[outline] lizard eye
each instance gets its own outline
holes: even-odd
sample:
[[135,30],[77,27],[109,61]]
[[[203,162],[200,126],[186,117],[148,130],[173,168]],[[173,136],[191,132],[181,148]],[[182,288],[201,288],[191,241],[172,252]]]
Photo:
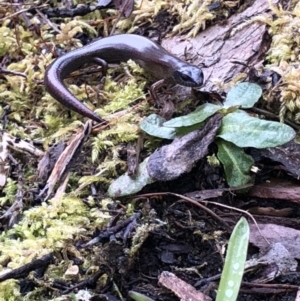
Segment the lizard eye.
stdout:
[[182,81],[187,82],[188,82],[192,81],[190,77],[188,75],[181,73],[179,75]]
[[176,70],[174,73],[174,76],[175,82],[181,85],[187,86],[192,80],[188,75],[180,70]]
[[195,66],[187,65],[189,66],[185,66],[180,69],[175,71],[174,74],[174,78],[175,82],[181,85],[191,87],[198,87],[202,85],[203,83],[203,74],[201,69]]

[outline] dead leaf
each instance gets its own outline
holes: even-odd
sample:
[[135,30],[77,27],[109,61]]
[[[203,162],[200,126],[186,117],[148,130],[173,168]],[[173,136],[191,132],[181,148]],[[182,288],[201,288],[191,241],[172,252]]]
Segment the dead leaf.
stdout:
[[[61,179],[63,175],[67,175],[67,172],[70,167],[70,165],[74,159],[74,158],[83,144],[86,138],[90,135],[92,127],[92,122],[88,121],[85,125],[83,130],[78,134],[76,134],[74,138],[70,142],[68,146],[67,146],[59,157],[44,188],[40,193],[39,196],[41,196],[46,192],[45,200],[47,200],[52,192],[55,185]],[[66,185],[66,183],[63,184]]]
[[199,291],[197,291],[194,287],[182,280],[172,273],[165,271],[164,270],[159,277],[159,279],[158,283],[163,286],[171,290],[175,295],[179,297],[181,301],[211,301],[211,298],[208,296]]
[[147,165],[149,175],[154,179],[161,181],[168,181],[177,178],[182,174],[190,171],[196,162],[198,161],[206,155],[208,151],[208,147],[214,140],[216,134],[221,124],[222,115],[218,114],[211,117],[202,129],[196,130],[182,137],[174,139],[172,143],[157,150],[150,156]]
[[[259,228],[262,234],[271,244],[280,243],[286,248],[293,258],[300,259],[300,231],[295,229],[278,225],[272,224],[258,224],[258,228]],[[250,225],[250,243],[251,243],[263,250],[266,250],[269,246],[265,240],[261,235],[255,225]]]

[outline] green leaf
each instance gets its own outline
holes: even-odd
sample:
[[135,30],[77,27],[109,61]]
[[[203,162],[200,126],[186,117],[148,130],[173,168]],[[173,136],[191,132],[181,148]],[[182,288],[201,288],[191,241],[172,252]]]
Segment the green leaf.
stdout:
[[251,178],[249,174],[251,168],[254,163],[254,161],[251,156],[247,155],[244,150],[240,148],[229,142],[222,140],[218,140],[217,143],[218,147],[218,151],[217,155],[219,159],[223,165],[226,177],[227,182],[230,187],[235,187],[244,185],[250,182]]
[[129,297],[136,301],[154,301],[154,299],[150,298],[147,296],[143,294],[133,291],[129,291],[128,294]]
[[262,120],[250,116],[246,113],[240,110],[229,114],[223,118],[221,128],[218,137],[220,137],[235,144],[240,147],[250,147],[261,148],[274,147],[288,142],[294,138],[296,134],[294,130],[287,125],[277,122]]
[[249,226],[246,219],[243,216],[236,225],[232,233],[229,241],[227,253],[224,266],[222,273],[220,282],[217,294],[216,301],[236,301],[243,275],[249,240]]
[[168,127],[178,128],[179,127],[185,127],[200,123],[208,118],[218,111],[222,109],[222,107],[223,106],[206,103],[197,108],[195,111],[187,115],[179,117],[174,118],[166,122],[164,122],[163,126]]
[[199,124],[199,123],[189,126],[185,127],[176,128],[176,137],[180,137],[185,135],[195,130],[197,130],[203,127],[205,123],[203,122]]
[[230,107],[239,105],[243,108],[251,108],[258,100],[261,96],[262,94],[262,90],[260,86],[256,84],[247,82],[242,82],[244,83],[240,83],[235,86],[228,92],[227,97],[224,103],[224,107]]
[[165,139],[174,139],[176,135],[176,132],[174,128],[166,127],[162,126],[162,125],[165,121],[165,119],[155,114],[151,114],[141,122],[140,127],[143,131],[152,136],[153,136]]
[[146,166],[149,158],[146,158],[139,166],[137,172],[137,174],[133,177],[134,176],[129,176],[127,173],[121,176],[111,183],[110,187],[109,185],[108,193],[110,197],[117,197],[129,195],[134,194],[137,192],[139,192],[142,188],[148,184],[155,182],[155,181],[148,173]]

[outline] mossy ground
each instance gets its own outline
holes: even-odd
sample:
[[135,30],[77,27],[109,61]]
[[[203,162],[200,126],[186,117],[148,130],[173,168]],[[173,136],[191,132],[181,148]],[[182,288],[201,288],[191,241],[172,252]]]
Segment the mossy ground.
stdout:
[[[72,176],[65,195],[60,198],[53,198],[46,203],[34,204],[29,191],[38,187],[39,181],[36,176],[38,159],[16,151],[11,151],[18,163],[22,165],[23,190],[27,192],[23,198],[23,210],[17,223],[10,229],[6,230],[3,224],[0,240],[0,273],[19,267],[50,252],[58,252],[74,254],[83,260],[83,267],[87,270],[97,269],[95,256],[87,250],[78,252],[74,246],[74,242],[91,236],[95,229],[104,227],[111,216],[106,208],[113,201],[109,199],[100,200],[90,194],[90,185],[96,185],[97,189],[104,193],[113,178],[125,171],[126,163],[120,158],[119,153],[122,144],[135,141],[138,135],[138,125],[144,114],[150,114],[152,109],[146,101],[145,89],[146,79],[140,69],[136,65],[129,63],[129,72],[116,80],[118,70],[110,73],[102,90],[100,73],[73,78],[68,80],[70,90],[79,99],[102,116],[110,120],[110,128],[92,137],[84,148],[84,158]],[[43,84],[45,69],[54,58],[55,46],[67,51],[82,46],[83,37],[93,38],[110,28],[117,13],[115,10],[95,11],[83,17],[53,19],[47,22],[37,14],[26,14],[32,26],[25,22],[20,12],[22,8],[28,9],[32,3],[26,3],[16,10],[8,1],[1,1],[0,54],[2,61],[2,67],[12,72],[20,72],[27,77],[10,74],[2,74],[0,78],[0,116],[4,113],[6,104],[10,106],[10,112],[5,129],[3,121],[1,128],[13,136],[38,142],[42,150],[46,150],[52,144],[62,140],[66,141],[82,127],[83,119],[75,113],[71,113],[46,93]],[[280,84],[277,88],[280,92],[281,116],[291,115],[295,121],[299,121],[300,101],[299,71],[300,49],[299,27],[300,23],[300,4],[296,1],[292,2],[288,11],[271,5],[270,0],[270,6],[275,15],[274,20],[261,20],[268,23],[273,42],[266,58],[268,68],[277,72],[282,76]],[[117,27],[118,31],[133,31],[144,22],[151,21],[160,10],[167,9],[180,21],[169,34],[184,34],[194,36],[217,18],[226,18],[240,5],[239,1],[220,1],[220,9],[210,9],[214,1],[192,1],[187,5],[178,0],[174,5],[167,1],[142,1],[140,6],[129,19],[121,19]],[[48,291],[47,287],[55,279],[65,277],[64,273],[72,263],[67,256],[49,268],[39,288],[26,295],[21,295],[18,280],[8,280],[0,283],[0,300],[39,300]],[[0,200],[3,214],[14,201],[18,186],[18,179],[15,166],[11,164],[5,185],[2,190]],[[135,204],[129,201],[125,211],[128,216],[132,214]],[[138,100],[142,100],[137,108],[128,109],[128,105]],[[113,112],[126,110],[121,117],[114,117]],[[156,142],[147,141],[148,149],[153,149]],[[48,300],[57,300],[54,293]],[[122,68],[119,74],[125,74]],[[54,7],[59,3],[53,2]]]

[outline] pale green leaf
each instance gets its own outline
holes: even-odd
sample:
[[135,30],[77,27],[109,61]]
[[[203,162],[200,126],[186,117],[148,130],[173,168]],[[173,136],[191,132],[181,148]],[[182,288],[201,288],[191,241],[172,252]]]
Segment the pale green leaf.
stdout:
[[139,293],[134,291],[129,291],[128,296],[134,300],[137,301],[154,301],[154,299],[150,298],[144,294]]
[[145,186],[148,184],[155,182],[155,180],[149,176],[147,169],[147,163],[149,158],[147,158],[139,165],[136,176],[129,176],[127,173],[121,176],[111,183],[108,190],[108,195],[111,197],[117,197],[129,195],[134,194],[138,192]]
[[226,257],[217,294],[216,301],[235,301],[237,298],[239,290],[243,275],[247,252],[250,232],[248,222],[243,216],[236,225],[232,233],[228,244],[228,248]]
[[176,128],[181,127],[185,127],[200,123],[217,112],[217,111],[222,109],[222,106],[208,103],[206,103],[197,108],[195,111],[187,115],[179,117],[174,118],[168,121],[163,123],[163,126],[168,127],[172,127]]
[[218,147],[218,151],[217,155],[219,159],[223,165],[226,177],[227,182],[230,187],[235,187],[244,185],[250,182],[251,178],[249,174],[251,168],[254,163],[254,161],[251,156],[247,155],[244,150],[240,148],[229,142],[222,140],[218,140],[217,143]]
[[143,131],[152,136],[153,136],[165,139],[174,139],[176,135],[176,132],[174,128],[166,127],[162,126],[165,121],[165,119],[155,114],[151,114],[141,122],[140,127]]
[[262,90],[260,86],[256,84],[247,82],[243,82],[236,85],[228,92],[224,105],[226,108],[239,105],[243,108],[251,108],[258,101],[262,94]]
[[254,117],[249,116],[248,114],[240,110],[229,114],[223,118],[221,128],[218,137],[220,137],[235,144],[240,147],[249,147],[262,148],[273,147],[284,144],[288,142],[294,138],[296,133],[292,128],[287,125],[278,122],[262,120]]

